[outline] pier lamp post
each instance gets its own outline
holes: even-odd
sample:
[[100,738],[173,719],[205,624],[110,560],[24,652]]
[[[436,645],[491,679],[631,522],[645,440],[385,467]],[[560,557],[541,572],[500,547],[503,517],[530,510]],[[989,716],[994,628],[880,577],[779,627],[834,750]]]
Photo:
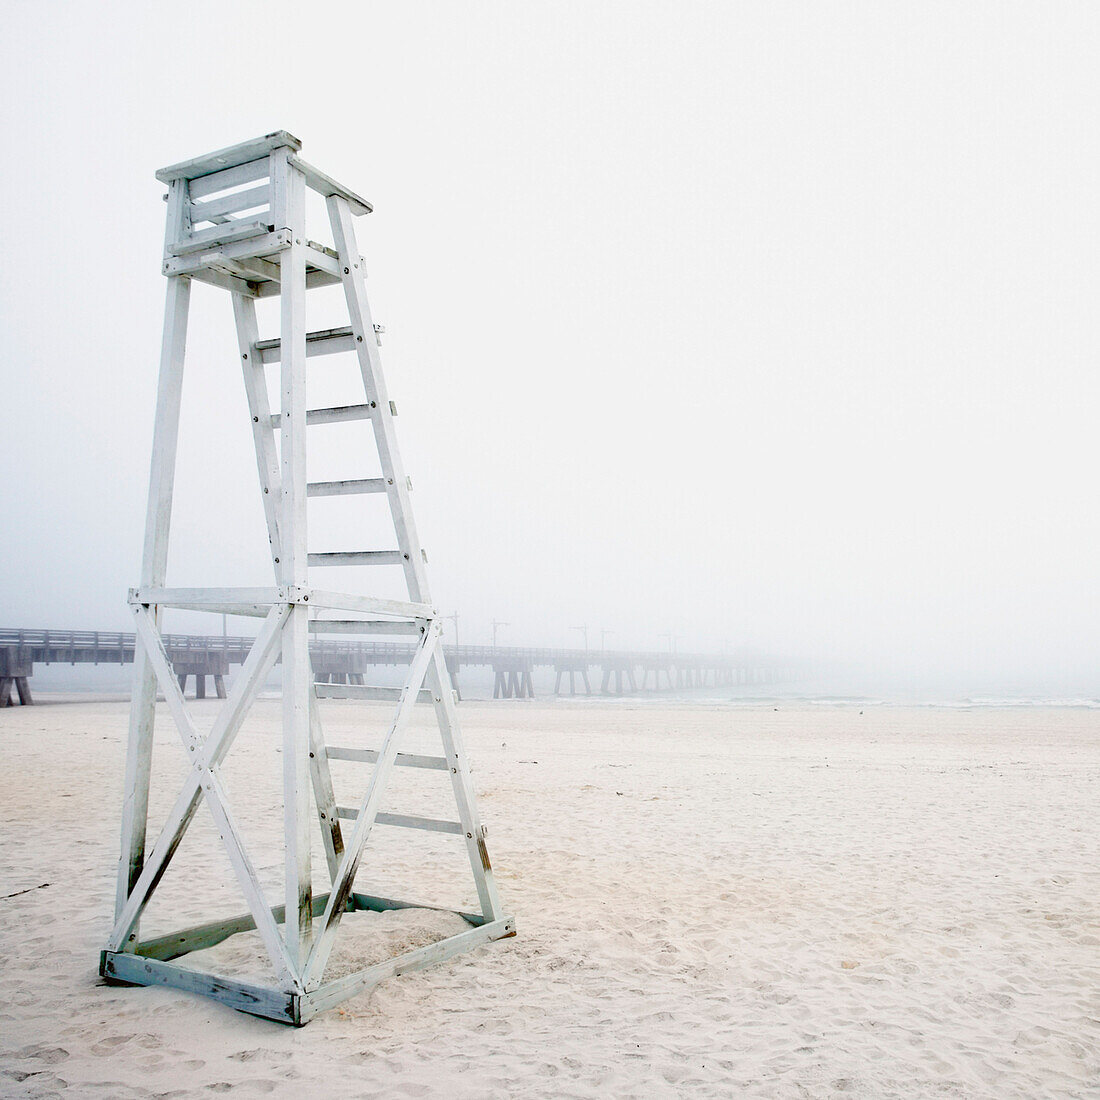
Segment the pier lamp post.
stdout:
[[499,627],[505,627],[510,626],[510,623],[492,619],[493,643],[493,647],[496,648],[497,642],[497,632]]
[[573,629],[582,632],[584,640],[584,648],[586,661],[588,656],[588,628],[587,624],[582,624],[584,625],[570,627]]

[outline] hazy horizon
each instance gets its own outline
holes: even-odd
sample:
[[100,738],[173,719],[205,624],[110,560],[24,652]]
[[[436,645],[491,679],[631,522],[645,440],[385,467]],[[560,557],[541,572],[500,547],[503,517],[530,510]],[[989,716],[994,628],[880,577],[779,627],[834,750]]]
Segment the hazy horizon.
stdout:
[[[500,643],[580,647],[580,624],[615,648],[705,650],[751,648],[835,668],[835,681],[926,694],[941,690],[1100,698],[1100,577],[1095,566],[1100,262],[1100,136],[1095,129],[1100,10],[1080,5],[599,4],[351,5],[316,17],[291,4],[190,5],[185,19],[154,6],[48,7],[4,3],[3,126],[9,168],[0,184],[5,263],[0,268],[3,398],[0,402],[0,626],[129,630],[126,589],[138,583],[164,294],[160,166],[284,127],[303,139],[303,157],[375,203],[358,225],[373,312],[386,328],[382,353],[436,605],[459,616],[461,641],[488,644],[497,618]],[[228,294],[197,283],[193,291],[170,571],[171,583],[268,584],[271,575]],[[344,522],[311,510],[311,550],[385,546],[374,519]],[[314,470],[364,477],[370,434],[331,436],[313,452]],[[317,392],[339,391],[337,358],[318,367]],[[322,327],[334,300],[319,295],[310,327]]]

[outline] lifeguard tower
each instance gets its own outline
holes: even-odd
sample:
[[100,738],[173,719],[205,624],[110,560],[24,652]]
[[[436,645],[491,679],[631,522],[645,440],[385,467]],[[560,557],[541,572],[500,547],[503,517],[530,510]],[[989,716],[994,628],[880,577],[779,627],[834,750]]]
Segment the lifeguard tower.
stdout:
[[[440,642],[442,623],[431,598],[394,426],[395,409],[387,394],[354,226],[355,218],[370,213],[371,204],[300,159],[298,138],[281,131],[159,170],[156,176],[169,187],[163,268],[167,289],[141,584],[128,596],[138,638],[126,765],[121,851],[115,919],[99,968],[105,978],[127,983],[170,986],[211,996],[237,1009],[297,1025],[394,974],[421,968],[493,939],[515,935],[515,921],[501,909],[461,741],[451,680]],[[231,298],[274,576],[273,586],[262,588],[171,588],[166,576],[189,299],[194,279],[223,288]],[[356,874],[371,834],[380,825],[456,834],[465,845],[481,911],[462,914],[468,930],[328,982],[325,968],[346,912],[408,908],[412,903],[356,892]],[[276,906],[265,896],[218,773],[256,696],[279,658],[282,663],[282,766],[285,897]],[[138,935],[141,916],[202,802],[212,816],[248,908],[248,912],[145,941]],[[256,641],[205,737],[198,731],[160,637],[163,608],[255,616],[262,620]],[[403,687],[314,683],[309,639],[324,634],[410,637],[413,655]],[[307,499],[326,496],[355,497],[383,494],[392,517],[396,546],[310,552],[307,545]],[[306,475],[307,436],[320,425],[366,421],[372,430],[382,476],[310,483]],[[151,848],[146,845],[155,703],[163,692],[189,765],[186,780]],[[326,696],[393,700],[395,707],[377,750],[327,746],[317,700]],[[454,821],[381,811],[382,796],[393,769],[402,766],[447,772],[455,804]],[[254,984],[190,969],[176,960],[255,928],[274,970],[274,985]],[[363,400],[334,407],[307,408],[305,379],[313,356],[353,354]],[[393,566],[402,569],[408,600],[314,588],[310,567]],[[313,288],[341,285],[350,324],[308,333],[305,298]],[[441,744],[437,756],[398,752],[417,703],[433,706]],[[354,809],[336,806],[330,767],[334,760],[373,764],[361,801]],[[333,245],[312,240],[306,225],[306,189],[324,198]],[[313,892],[310,835],[313,814],[320,825],[329,879],[323,892]],[[256,302],[279,296],[279,338],[260,338]],[[264,371],[277,363],[280,406],[273,412]]]

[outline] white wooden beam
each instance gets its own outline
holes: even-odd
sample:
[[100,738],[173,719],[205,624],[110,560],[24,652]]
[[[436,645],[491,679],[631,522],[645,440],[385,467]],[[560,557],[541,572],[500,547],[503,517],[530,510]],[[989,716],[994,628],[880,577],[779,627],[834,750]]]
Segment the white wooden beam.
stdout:
[[257,162],[266,157],[274,150],[284,149],[296,153],[301,147],[301,141],[289,132],[281,130],[162,168],[156,172],[156,178],[163,183],[178,179],[194,180],[198,177],[209,178],[211,174],[223,174],[234,167]]
[[[280,344],[282,352],[280,376],[281,414],[279,541],[279,579],[283,584],[304,586],[308,583],[306,465],[306,302],[305,181],[301,172],[289,164],[289,150],[282,146],[271,153],[272,209],[276,218],[292,232],[292,243],[280,256],[281,313]],[[283,736],[286,942],[294,973],[303,974],[312,938],[312,895],[310,849],[311,781],[309,761],[311,731],[310,688],[313,679],[309,653],[309,609],[303,603],[292,607],[283,634]]]
[[[167,564],[190,293],[190,282],[182,277],[167,280],[165,312],[162,335],[142,570],[142,585],[163,586]],[[132,695],[123,791],[123,807],[116,895],[116,917],[120,914],[144,866],[156,694],[155,675],[144,658],[135,652]],[[188,227],[187,206],[190,201],[186,181],[175,181],[169,189],[165,242]]]

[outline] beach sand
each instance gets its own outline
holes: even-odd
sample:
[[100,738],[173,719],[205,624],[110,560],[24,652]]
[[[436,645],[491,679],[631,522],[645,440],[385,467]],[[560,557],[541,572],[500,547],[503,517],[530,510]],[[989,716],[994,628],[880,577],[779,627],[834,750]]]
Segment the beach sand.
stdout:
[[[14,708],[0,714],[0,900],[4,998],[0,1008],[0,1096],[185,1097],[232,1090],[235,1096],[536,1097],[1100,1097],[1100,711],[1071,708],[961,709],[830,706],[699,706],[650,703],[464,703],[460,712],[499,887],[519,933],[437,967],[390,980],[298,1030],[239,1014],[207,1000],[165,989],[106,987],[95,975],[113,904],[127,705],[115,701]],[[278,702],[261,701],[226,766],[226,781],[269,896],[280,901]],[[474,907],[459,839],[378,828],[379,851],[363,862],[359,889]],[[245,909],[202,809],[142,928],[148,935]],[[353,917],[334,968],[347,968],[464,927],[457,918],[421,912]],[[168,717],[158,720],[153,820],[164,817],[186,764]],[[326,712],[329,743],[378,744],[360,726],[379,728],[388,712],[378,705],[336,703]],[[388,808],[448,817],[445,791],[418,787],[426,774],[401,777]],[[264,964],[253,933],[211,949],[205,965],[243,973]],[[353,802],[367,771],[336,775],[339,801]],[[195,711],[208,724],[218,704],[206,700]],[[323,889],[324,864],[317,844],[316,889]]]

